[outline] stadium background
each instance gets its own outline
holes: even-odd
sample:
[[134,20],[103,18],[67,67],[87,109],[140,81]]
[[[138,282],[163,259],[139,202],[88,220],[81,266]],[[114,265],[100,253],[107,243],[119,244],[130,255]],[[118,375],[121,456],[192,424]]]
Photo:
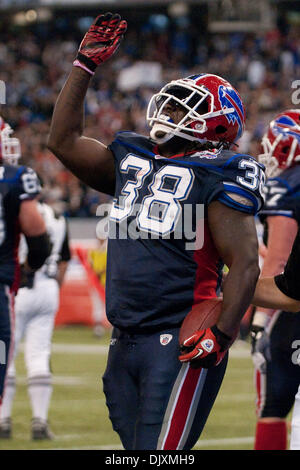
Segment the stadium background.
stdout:
[[[292,107],[293,82],[300,78],[300,1],[235,0],[179,1],[108,0],[104,2],[84,1],[84,9],[78,0],[51,1],[0,0],[0,79],[6,84],[6,104],[2,105],[0,113],[16,131],[22,145],[22,162],[34,168],[43,180],[45,198],[60,212],[68,217],[73,255],[62,291],[61,306],[57,316],[52,359],[55,387],[50,413],[50,420],[57,439],[52,443],[33,444],[29,440],[28,422],[30,417],[22,357],[18,359],[19,387],[14,410],[14,439],[9,443],[0,442],[0,448],[22,449],[31,448],[118,448],[119,442],[108,421],[100,380],[105,366],[109,329],[103,308],[105,272],[105,241],[96,237],[97,218],[96,211],[99,204],[109,202],[108,197],[85,187],[45,148],[54,103],[68,73],[80,40],[95,16],[103,11],[119,12],[128,22],[128,31],[120,49],[113,59],[100,67],[92,81],[85,104],[86,118],[85,134],[109,143],[118,129],[130,129],[143,134],[148,132],[145,117],[146,106],[152,93],[170,79],[208,71],[225,77],[240,91],[246,110],[246,131],[239,143],[239,150],[255,155],[259,153],[259,143],[269,120],[280,110]],[[254,427],[254,392],[249,344],[243,340],[234,346],[228,371],[222,390],[197,448],[234,449],[252,448]]]

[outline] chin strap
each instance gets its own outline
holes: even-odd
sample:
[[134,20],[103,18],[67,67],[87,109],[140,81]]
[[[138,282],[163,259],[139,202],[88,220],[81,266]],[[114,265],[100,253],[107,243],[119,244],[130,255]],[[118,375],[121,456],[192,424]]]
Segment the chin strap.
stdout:
[[170,132],[170,128],[166,125],[160,124],[154,124],[150,132],[150,137],[158,144],[162,144],[169,141],[173,136],[174,138],[174,133]]
[[180,137],[186,140],[196,142],[205,143],[208,141],[205,139],[202,140],[196,137],[192,136],[187,133],[182,132],[175,129],[174,130],[170,127],[167,125],[162,124],[158,123],[155,123],[152,128],[150,132],[150,137],[158,144],[162,144],[169,141],[171,138],[176,137],[174,136]]
[[212,148],[216,148],[221,149],[219,148],[226,147],[226,143],[218,141],[213,142],[208,141],[205,139],[201,139],[194,137],[188,135],[188,134],[181,132],[176,132],[171,131],[169,126],[163,124],[155,123],[152,128],[150,132],[150,138],[158,144],[163,144],[171,140],[174,136],[180,137],[186,140],[196,142],[205,145],[209,143]]

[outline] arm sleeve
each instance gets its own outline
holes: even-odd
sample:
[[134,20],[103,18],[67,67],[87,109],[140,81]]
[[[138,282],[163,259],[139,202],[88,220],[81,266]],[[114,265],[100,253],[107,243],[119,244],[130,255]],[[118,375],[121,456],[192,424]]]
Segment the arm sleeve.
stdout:
[[36,270],[40,268],[43,265],[47,258],[51,253],[51,245],[49,237],[46,231],[44,234],[36,236],[25,236],[28,248],[27,261],[31,269]]
[[60,261],[64,261],[66,262],[70,261],[71,257],[71,254],[69,242],[69,237],[67,225],[66,226],[66,231],[63,243],[61,249],[60,256],[61,254]]
[[292,250],[287,263],[283,273],[274,277],[274,279],[277,286],[284,294],[293,299],[300,300],[300,229],[299,229],[293,245]]

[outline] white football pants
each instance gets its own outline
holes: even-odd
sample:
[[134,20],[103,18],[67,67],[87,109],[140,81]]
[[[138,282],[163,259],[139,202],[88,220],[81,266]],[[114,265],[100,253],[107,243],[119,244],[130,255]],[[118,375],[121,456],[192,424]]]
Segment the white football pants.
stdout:
[[[51,341],[54,325],[55,315],[59,306],[59,287],[57,281],[53,279],[41,279],[36,281],[32,289],[22,288],[19,290],[15,300],[15,323],[14,350],[13,359],[17,355],[19,344],[24,337],[25,342],[24,355],[28,378],[40,375],[42,376],[50,374]],[[15,376],[15,369],[14,360],[12,360],[8,370],[8,376],[11,377]]]

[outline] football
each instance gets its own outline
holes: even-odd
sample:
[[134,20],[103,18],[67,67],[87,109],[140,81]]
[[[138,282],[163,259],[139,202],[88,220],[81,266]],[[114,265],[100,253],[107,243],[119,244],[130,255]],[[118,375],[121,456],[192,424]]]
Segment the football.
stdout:
[[182,324],[179,335],[179,343],[180,345],[196,331],[196,330],[210,327],[214,325],[217,321],[220,315],[222,307],[222,298],[213,298],[202,301],[200,304],[195,305],[185,318]]

